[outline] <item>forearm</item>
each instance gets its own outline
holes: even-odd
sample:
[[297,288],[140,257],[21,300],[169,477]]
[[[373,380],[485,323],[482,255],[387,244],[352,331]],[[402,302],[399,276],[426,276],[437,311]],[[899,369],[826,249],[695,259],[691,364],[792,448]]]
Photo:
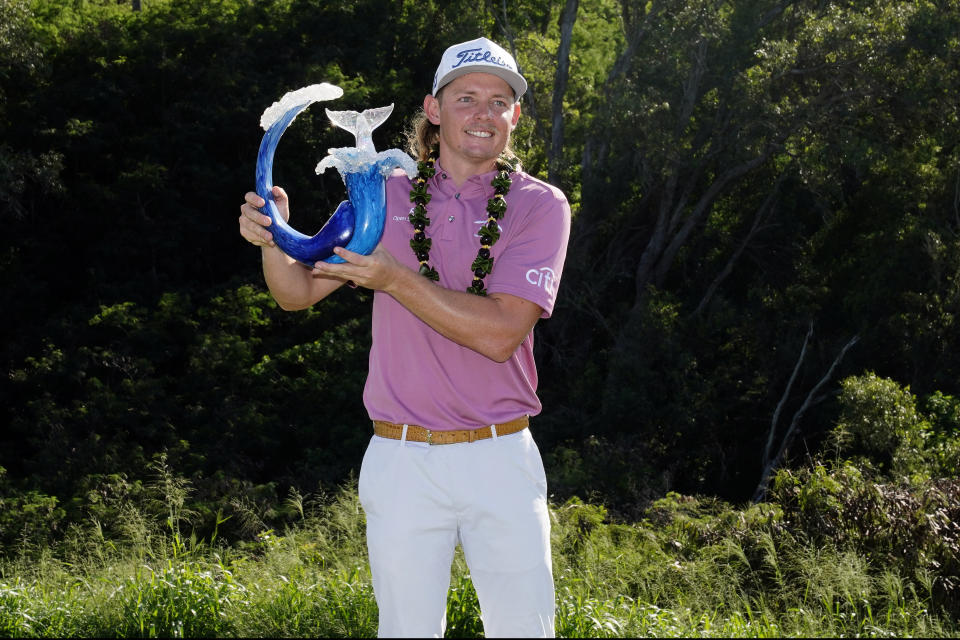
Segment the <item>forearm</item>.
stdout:
[[[443,336],[460,345],[475,351],[497,362],[503,362],[509,359],[529,332],[540,313],[540,309],[531,303],[514,298],[508,301],[496,294],[482,297],[464,292],[443,288],[412,270],[404,268],[385,291],[417,317]],[[529,305],[523,319],[517,319],[517,303]],[[532,317],[532,321],[527,322],[526,317]]]
[[335,249],[335,253],[346,261],[341,264],[318,263],[313,273],[337,278],[341,281],[351,280],[360,286],[386,293],[440,334],[454,342],[498,362],[503,362],[510,358],[532,329],[543,310],[537,304],[516,296],[496,293],[483,297],[444,288],[397,261],[381,244],[368,257],[340,248]]
[[282,309],[290,311],[305,309],[320,301],[343,284],[341,280],[316,274],[298,263],[274,246],[262,246],[262,262],[264,277],[271,294]]

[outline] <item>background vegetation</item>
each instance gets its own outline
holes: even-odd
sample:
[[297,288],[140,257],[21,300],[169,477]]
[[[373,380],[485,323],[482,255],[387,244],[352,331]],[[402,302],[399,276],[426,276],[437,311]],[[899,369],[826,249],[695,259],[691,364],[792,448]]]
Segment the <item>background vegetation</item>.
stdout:
[[[155,616],[138,629],[96,627],[97,620],[148,620],[122,607],[159,595],[157,584],[204,584],[205,625],[227,618],[231,627],[182,627],[183,634],[341,632],[372,628],[360,546],[327,551],[322,562],[301,549],[328,535],[367,440],[361,396],[368,347],[370,294],[352,290],[295,315],[278,310],[264,290],[257,250],[243,242],[235,229],[241,195],[252,187],[259,114],[287,91],[324,80],[345,88],[339,109],[396,104],[395,115],[377,132],[378,147],[401,146],[407,116],[419,107],[439,55],[450,42],[488,35],[514,50],[531,87],[515,137],[528,171],[561,185],[576,214],[555,317],[538,325],[537,355],[545,410],[533,428],[544,453],[556,517],[562,619],[618,620],[612,633],[670,634],[669,627],[642,627],[662,615],[685,621],[676,633],[775,633],[763,624],[799,624],[815,610],[825,627],[779,626],[795,633],[952,633],[959,606],[960,6],[952,0],[522,0],[519,3],[358,0],[0,0],[0,305],[8,310],[0,349],[0,634],[171,633]],[[318,108],[301,115],[285,136],[274,173],[294,199],[295,226],[315,230],[343,196],[336,176],[316,177],[311,170],[328,147],[345,144]],[[282,608],[324,591],[356,605],[352,622],[312,618],[301,627],[251,627],[228,611],[239,603]],[[583,564],[588,558],[634,558],[620,573]],[[81,609],[54,610],[54,594],[73,594]],[[327,496],[307,516],[293,495]],[[869,617],[876,628],[831,626]],[[456,583],[468,611],[470,582]],[[262,584],[239,566],[260,567]]]

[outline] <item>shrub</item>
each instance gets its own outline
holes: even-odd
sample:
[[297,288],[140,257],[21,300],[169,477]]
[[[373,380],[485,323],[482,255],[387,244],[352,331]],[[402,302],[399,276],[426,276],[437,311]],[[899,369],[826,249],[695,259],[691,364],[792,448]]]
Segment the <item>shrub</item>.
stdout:
[[5,469],[0,465],[0,557],[9,548],[28,540],[30,544],[42,546],[54,540],[62,524],[65,514],[56,497],[36,490],[20,490],[7,481]]
[[926,432],[925,447],[928,453],[927,458],[929,471],[933,477],[960,477],[960,399],[937,391],[925,398],[922,404],[924,412],[930,424],[930,430]]
[[919,409],[917,399],[907,387],[902,387],[894,381],[869,373],[862,376],[852,376],[843,381],[840,396],[841,416],[833,432],[838,454],[845,457],[852,457],[880,470],[890,479],[906,476],[922,479],[957,476],[960,469],[960,400],[937,392],[927,397]]
[[780,504],[784,513],[784,524],[817,546],[829,545],[864,553],[875,566],[890,568],[911,579],[914,586],[954,613],[960,612],[960,499],[960,479],[950,478],[918,482],[879,482],[849,461],[830,466],[821,463],[797,470],[781,470],[776,476],[771,499]]
[[841,449],[854,454],[864,455],[882,469],[900,471],[917,457],[917,449],[920,444],[919,432],[922,421],[916,407],[916,400],[909,390],[900,387],[895,381],[868,373],[862,376],[852,376],[842,381],[840,397],[841,415],[834,432]]

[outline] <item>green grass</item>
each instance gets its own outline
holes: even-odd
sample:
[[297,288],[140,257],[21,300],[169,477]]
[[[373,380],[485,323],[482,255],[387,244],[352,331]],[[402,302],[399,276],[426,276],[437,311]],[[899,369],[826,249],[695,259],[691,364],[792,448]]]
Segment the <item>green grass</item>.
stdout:
[[[768,637],[792,636],[941,637],[958,635],[956,621],[930,607],[929,576],[901,576],[888,567],[875,566],[852,551],[807,546],[787,533],[756,524],[740,527],[758,513],[726,509],[715,519],[674,515],[664,523],[611,524],[602,508],[574,501],[552,507],[558,636],[569,637]],[[363,517],[354,489],[348,486],[321,504],[302,509],[302,520],[281,533],[262,531],[246,543],[230,546],[180,537],[181,512],[176,510],[157,522],[132,515],[126,538],[108,541],[98,537],[98,526],[75,530],[58,550],[28,549],[0,564],[0,637],[234,637],[375,636],[377,612],[366,562]],[[482,634],[477,599],[461,552],[455,556],[448,608],[448,637],[477,637]],[[735,523],[711,538],[703,535],[704,523],[727,522]]]

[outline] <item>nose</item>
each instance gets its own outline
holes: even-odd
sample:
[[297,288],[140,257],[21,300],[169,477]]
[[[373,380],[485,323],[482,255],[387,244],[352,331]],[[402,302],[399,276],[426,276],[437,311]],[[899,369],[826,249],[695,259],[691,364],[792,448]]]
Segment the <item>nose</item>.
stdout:
[[483,119],[492,119],[495,114],[492,105],[488,103],[478,102],[474,114],[476,118]]

